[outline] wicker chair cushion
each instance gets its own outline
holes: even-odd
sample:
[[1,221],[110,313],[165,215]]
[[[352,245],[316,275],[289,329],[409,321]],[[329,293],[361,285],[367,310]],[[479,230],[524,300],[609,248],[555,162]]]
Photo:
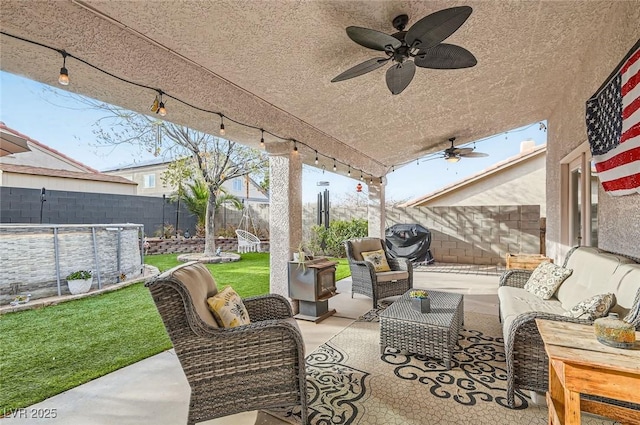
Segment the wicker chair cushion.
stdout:
[[575,306],[564,314],[565,316],[570,317],[592,320],[606,316],[609,312],[612,306],[616,304],[616,296],[612,293],[605,294],[599,294],[580,302]]
[[538,296],[544,300],[551,298],[563,282],[572,274],[573,270],[564,268],[553,263],[545,262],[538,265],[531,275],[524,287],[525,290],[533,294]]
[[382,272],[376,273],[377,280],[380,284],[380,282],[388,282],[401,280],[405,280],[409,278],[409,273],[406,271],[389,271],[387,272]]
[[[213,327],[217,328],[219,327],[208,307],[207,300],[208,298],[217,294],[218,292],[215,280],[204,264],[196,262],[193,262],[172,272],[172,276],[176,279],[182,282],[189,292],[193,301],[195,311],[204,322]],[[203,286],[202,282],[206,283]]]
[[230,328],[250,324],[249,314],[241,298],[231,287],[227,286],[216,295],[207,299],[209,307],[219,325],[224,328]]
[[545,300],[521,288],[507,286],[503,286],[498,288],[498,296],[500,300],[500,309],[503,325],[503,335],[506,341],[508,337],[511,323],[521,314],[534,311],[563,315],[566,311],[556,298]]
[[364,259],[361,253],[371,251],[375,251],[383,249],[380,239],[374,238],[362,238],[360,239],[352,239],[350,242],[352,246],[353,250],[353,258],[357,261],[363,261]]
[[366,251],[360,252],[364,260],[372,264],[373,264],[376,273],[381,272],[385,272],[392,271],[388,264],[384,250],[380,249],[375,251]]

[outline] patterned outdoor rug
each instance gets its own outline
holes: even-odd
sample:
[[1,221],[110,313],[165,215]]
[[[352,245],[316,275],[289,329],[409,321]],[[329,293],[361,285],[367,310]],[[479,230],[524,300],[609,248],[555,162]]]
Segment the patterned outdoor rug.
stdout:
[[[547,408],[533,405],[528,397],[521,393],[516,394],[516,409],[508,408],[506,402],[506,366],[500,325],[496,317],[473,313],[465,313],[465,322],[474,330],[464,329],[459,336],[459,350],[455,353],[451,371],[446,369],[441,361],[418,355],[405,355],[388,347],[382,357],[379,352],[379,323],[360,319],[307,356],[308,390],[310,402],[309,415],[311,424],[375,424],[398,425],[447,424],[506,424],[547,424]],[[299,425],[299,409],[284,409],[268,413],[290,423]],[[616,423],[584,415],[582,424],[596,425]],[[256,423],[267,424],[274,423],[261,411]],[[378,308],[363,317],[367,320],[372,320],[382,308]]]

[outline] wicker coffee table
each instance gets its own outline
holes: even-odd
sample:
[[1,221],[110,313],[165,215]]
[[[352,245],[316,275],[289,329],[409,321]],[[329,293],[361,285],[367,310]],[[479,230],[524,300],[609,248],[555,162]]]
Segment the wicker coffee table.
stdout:
[[463,324],[463,296],[459,294],[429,291],[431,312],[424,314],[412,309],[408,291],[390,306],[380,314],[380,345],[381,355],[389,347],[410,353],[419,354],[444,360],[446,369],[451,368],[451,358],[457,342],[459,332]]

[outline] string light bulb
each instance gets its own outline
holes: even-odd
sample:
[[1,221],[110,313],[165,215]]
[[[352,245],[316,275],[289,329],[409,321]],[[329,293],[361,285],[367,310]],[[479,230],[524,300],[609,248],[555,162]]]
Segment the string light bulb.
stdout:
[[294,144],[293,151],[297,153],[298,151],[297,143],[294,139]]
[[316,149],[315,154],[315,165],[318,165],[319,162],[318,153]]
[[265,146],[264,135],[264,129],[261,129],[261,136],[260,145],[262,149],[263,147],[263,150]]
[[372,185],[373,184],[373,180],[371,176],[369,180],[369,185]]
[[164,102],[162,100],[162,93],[160,93],[160,99],[158,111],[157,113],[161,116],[163,117],[167,115],[167,110],[166,110]]
[[333,159],[333,170],[334,172],[337,171],[336,161],[334,157]]
[[361,171],[360,180],[363,181],[364,179],[363,174]]
[[60,68],[60,73],[58,81],[61,85],[65,86],[69,85],[70,79],[69,81],[69,76],[68,71],[66,67],[66,59],[67,55],[68,55],[65,50],[60,51],[60,52],[63,58],[63,65],[61,69]]
[[393,164],[392,168],[392,172],[395,172],[395,167]]
[[220,129],[219,133],[222,137],[223,136],[226,134],[224,123],[224,115],[220,114],[220,119],[221,121],[220,125]]
[[351,168],[349,164],[348,171],[347,175],[350,177],[351,177]]

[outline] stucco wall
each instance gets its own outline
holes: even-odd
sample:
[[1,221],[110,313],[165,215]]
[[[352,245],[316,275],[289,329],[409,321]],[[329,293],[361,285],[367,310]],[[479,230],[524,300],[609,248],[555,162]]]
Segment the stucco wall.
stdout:
[[545,179],[545,156],[541,155],[522,163],[517,167],[510,168],[480,179],[462,188],[446,193],[420,205],[433,207],[438,206],[474,206],[483,205],[487,206],[500,205],[539,205],[543,214],[546,209]]
[[66,159],[58,157],[54,152],[48,151],[33,143],[28,143],[31,151],[27,152],[23,152],[19,154],[0,157],[0,163],[37,167],[66,170],[76,172],[86,172],[86,169]]
[[[612,2],[609,9],[603,10],[602,19],[608,23],[600,33],[596,42],[587,50],[581,66],[576,71],[572,85],[566,87],[563,101],[555,106],[548,120],[547,163],[547,212],[547,254],[557,261],[564,258],[569,247],[561,244],[561,205],[560,160],[587,139],[585,121],[585,103],[607,78],[633,45],[640,37],[640,9],[637,2]],[[598,223],[599,228],[598,245],[602,249],[638,258],[640,253],[640,195],[633,195],[616,198],[606,194],[600,188]],[[628,16],[625,20],[616,19],[620,16]]]

